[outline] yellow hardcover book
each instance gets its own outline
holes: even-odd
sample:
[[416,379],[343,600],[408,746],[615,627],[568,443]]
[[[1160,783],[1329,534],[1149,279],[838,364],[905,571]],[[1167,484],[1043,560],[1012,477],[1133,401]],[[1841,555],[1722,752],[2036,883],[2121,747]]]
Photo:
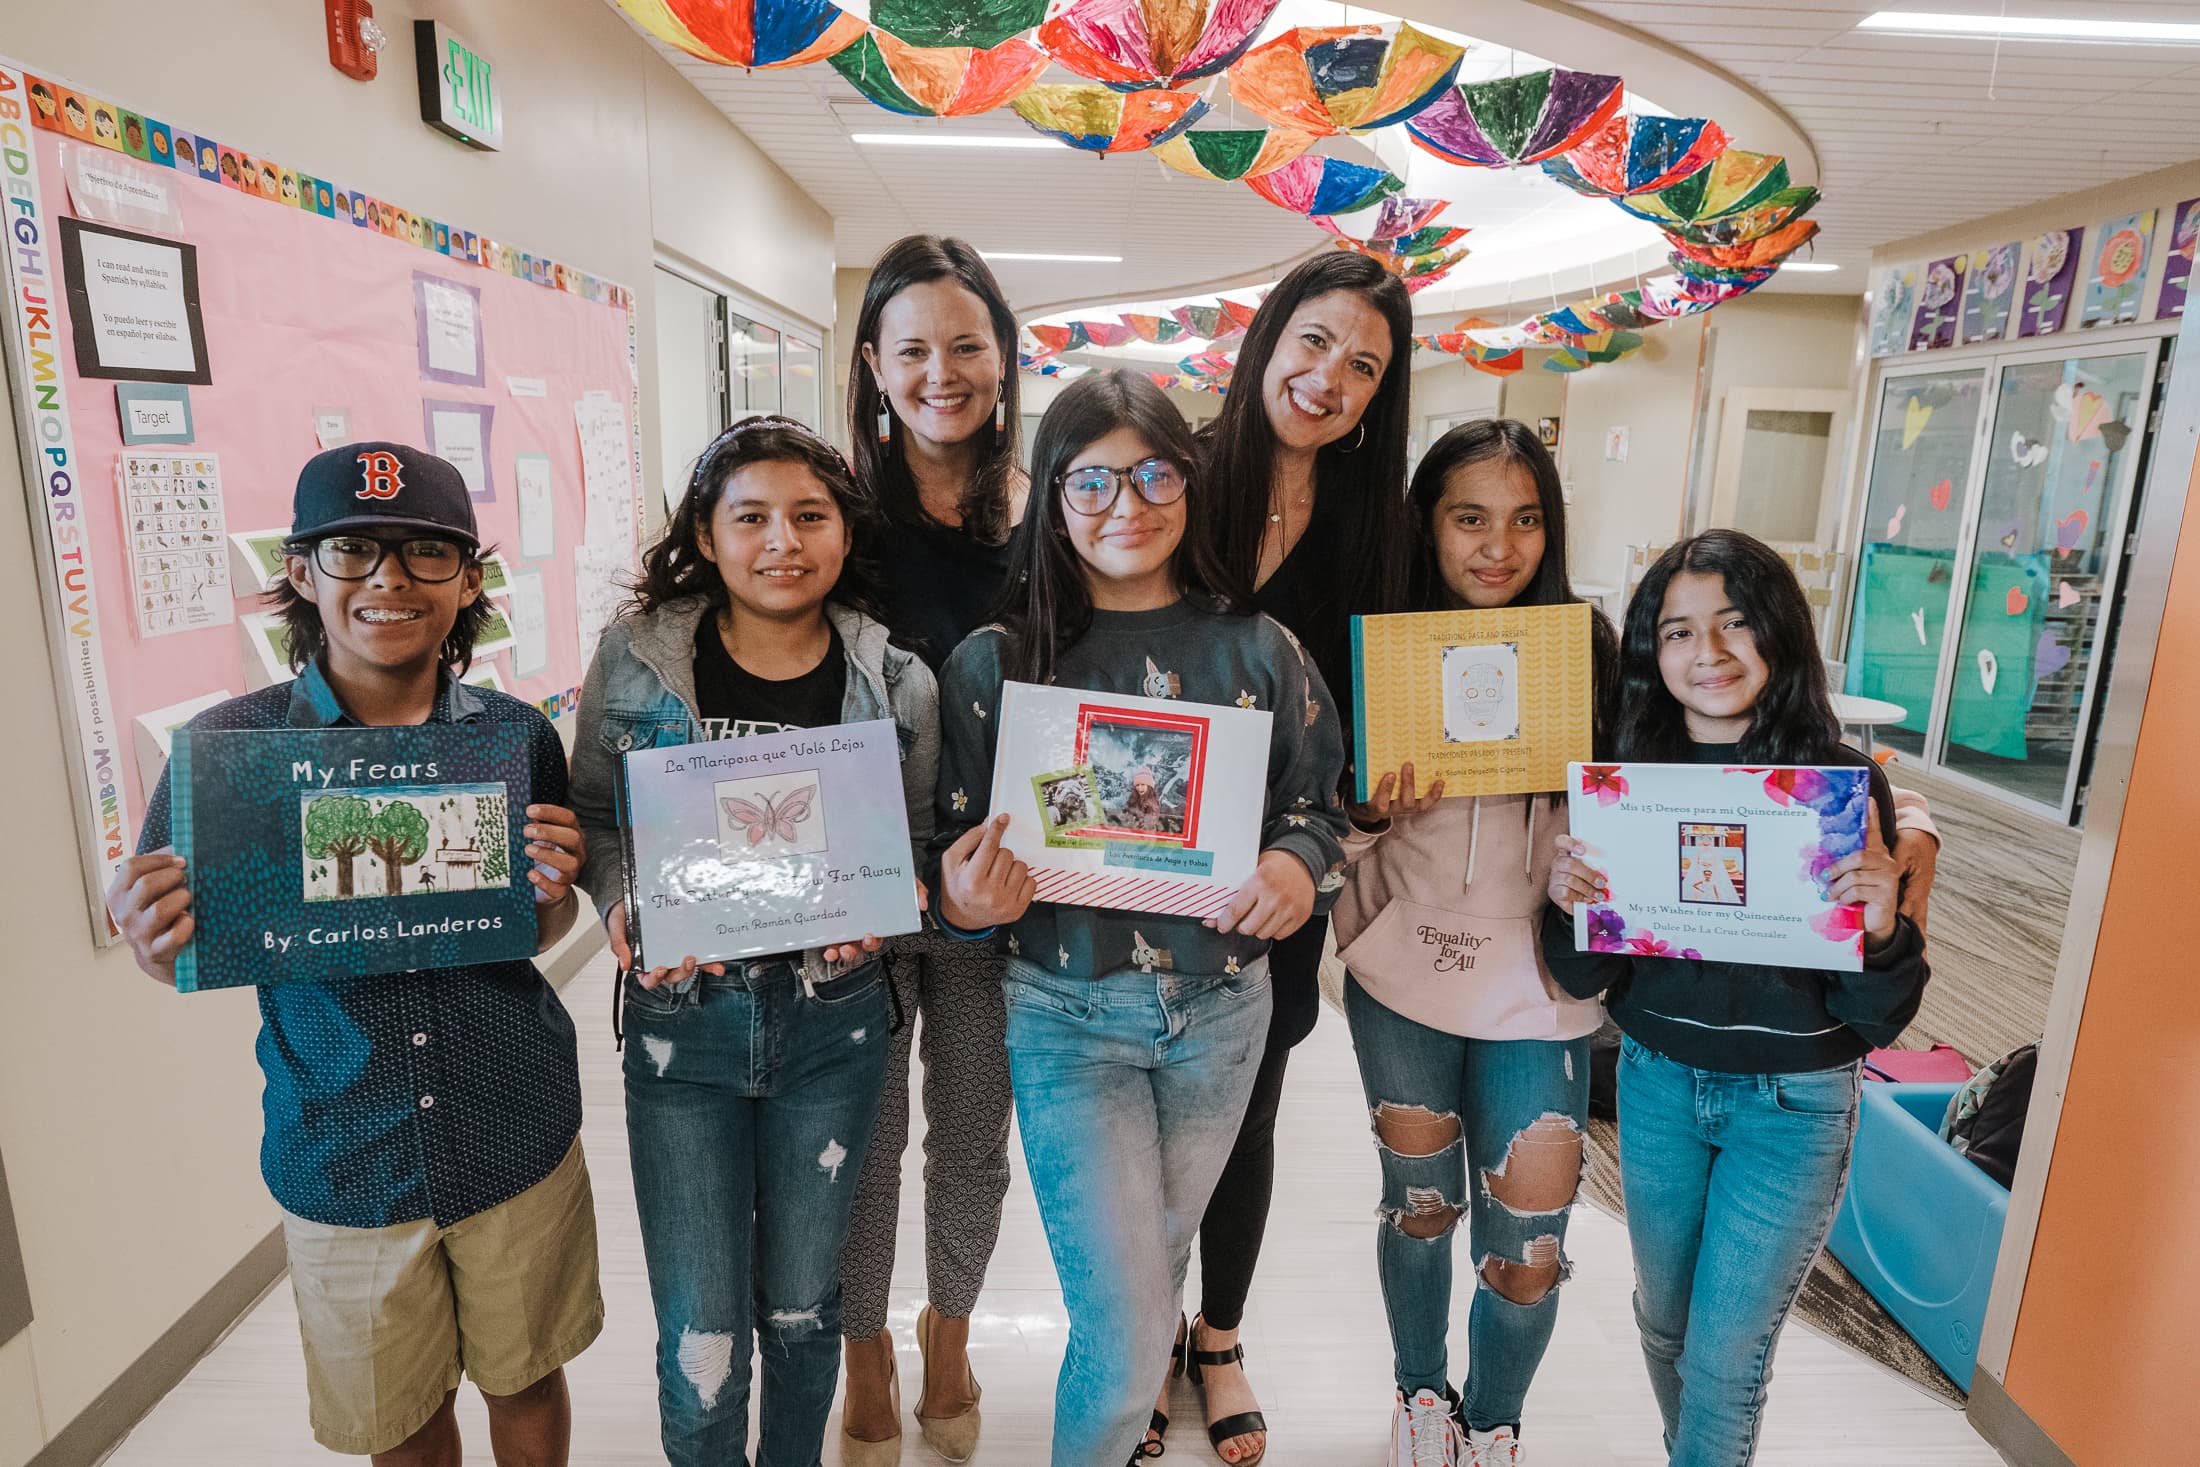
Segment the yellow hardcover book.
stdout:
[[1354,617],[1352,641],[1355,708],[1355,798],[1364,803],[1382,776],[1412,761],[1420,790],[1443,778],[1446,796],[1538,792],[1565,788],[1568,762],[1592,759],[1593,687],[1589,606],[1577,604]]

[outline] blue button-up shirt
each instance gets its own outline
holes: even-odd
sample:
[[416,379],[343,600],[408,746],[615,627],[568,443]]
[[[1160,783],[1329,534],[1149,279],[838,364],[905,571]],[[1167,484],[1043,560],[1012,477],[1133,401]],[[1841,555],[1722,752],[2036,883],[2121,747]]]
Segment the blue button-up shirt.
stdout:
[[[265,1076],[262,1172],[278,1204],[299,1217],[338,1226],[377,1227],[428,1217],[446,1227],[517,1195],[545,1177],[564,1158],[579,1130],[580,1098],[574,1025],[563,1004],[530,961],[508,961],[403,974],[266,984],[256,989],[263,1021],[256,1052]],[[567,770],[561,742],[539,710],[507,695],[444,676],[430,722],[522,723],[530,727],[532,802],[567,804]],[[190,721],[192,730],[357,727],[315,664],[298,679],[216,705]],[[163,771],[137,844],[141,854],[170,845],[170,791]]]

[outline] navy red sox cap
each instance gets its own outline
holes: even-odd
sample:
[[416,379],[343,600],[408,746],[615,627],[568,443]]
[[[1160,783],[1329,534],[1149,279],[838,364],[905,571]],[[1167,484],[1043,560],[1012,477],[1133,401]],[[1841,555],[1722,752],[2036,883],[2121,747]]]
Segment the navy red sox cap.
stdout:
[[452,538],[474,549],[480,546],[475,514],[463,475],[446,460],[409,445],[372,441],[348,444],[317,454],[302,467],[295,489],[292,538],[302,539],[355,530],[407,529]]

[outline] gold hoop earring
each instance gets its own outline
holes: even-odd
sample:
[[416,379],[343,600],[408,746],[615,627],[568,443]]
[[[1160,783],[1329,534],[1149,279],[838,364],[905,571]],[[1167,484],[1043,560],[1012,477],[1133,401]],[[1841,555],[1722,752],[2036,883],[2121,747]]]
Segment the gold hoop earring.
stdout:
[[1366,433],[1364,419],[1358,426],[1358,434],[1352,446],[1348,448],[1341,448],[1337,451],[1341,454],[1349,454],[1357,451],[1365,445]]

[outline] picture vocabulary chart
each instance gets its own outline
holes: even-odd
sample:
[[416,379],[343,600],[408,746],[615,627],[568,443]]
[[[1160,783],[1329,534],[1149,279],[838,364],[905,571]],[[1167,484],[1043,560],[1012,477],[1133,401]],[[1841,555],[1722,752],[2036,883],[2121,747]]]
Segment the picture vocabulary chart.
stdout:
[[1606,876],[1607,901],[1575,904],[1576,950],[1844,971],[1862,968],[1861,905],[1832,903],[1827,894],[1829,868],[1864,847],[1869,805],[1869,770],[1852,767],[1729,767],[1688,764],[1571,764],[1569,771],[1569,829],[1587,849],[1583,859]]
[[921,927],[896,725],[891,719],[628,751],[622,766],[627,873],[627,932],[638,968],[773,954],[913,932]]
[[232,622],[234,618],[228,547],[217,454],[147,454],[133,451],[116,459],[116,476],[128,539],[137,627],[141,639]]

